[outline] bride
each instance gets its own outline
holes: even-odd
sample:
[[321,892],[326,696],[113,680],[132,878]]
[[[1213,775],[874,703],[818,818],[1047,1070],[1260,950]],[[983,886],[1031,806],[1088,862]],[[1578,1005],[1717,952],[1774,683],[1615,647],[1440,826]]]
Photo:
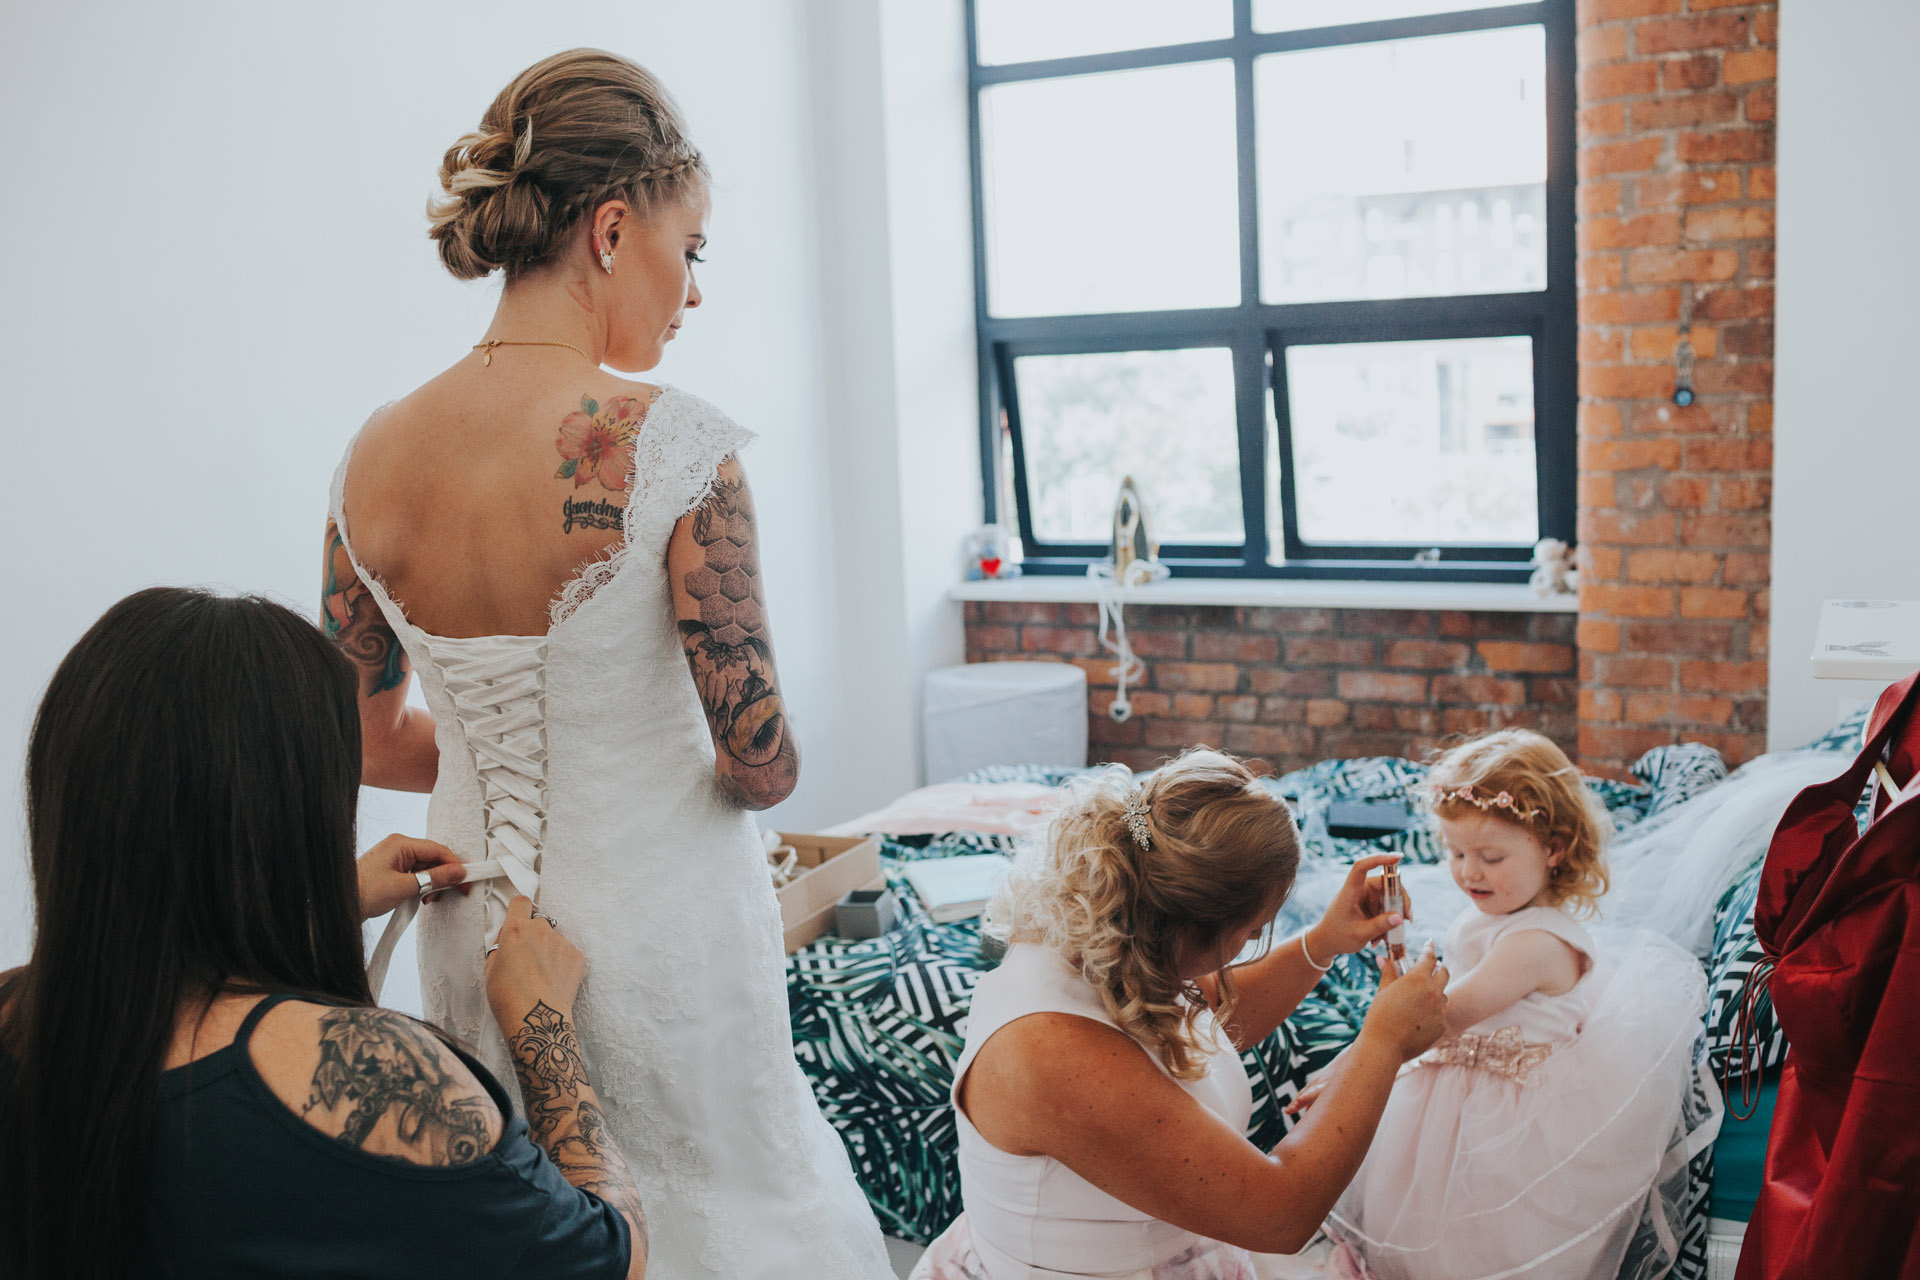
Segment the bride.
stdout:
[[[325,557],[324,623],[360,668],[366,783],[431,793],[428,834],[461,854],[475,889],[419,908],[424,1011],[502,1073],[511,1065],[482,993],[482,960],[513,894],[523,892],[586,953],[590,971],[571,1018],[524,1030],[590,1062],[613,1136],[631,1159],[651,1221],[651,1275],[889,1277],[880,1235],[837,1137],[820,1114],[791,1053],[776,899],[749,810],[774,805],[794,788],[799,764],[768,639],[753,500],[736,455],[753,437],[701,398],[605,372],[651,370],[701,295],[694,278],[708,205],[706,169],[667,93],[647,71],[611,53],[574,49],[527,68],[445,155],[429,233],[456,278],[506,277],[493,323],[467,356],[371,418],[350,445],[333,484]],[[409,680],[418,674],[429,713],[406,707]]]

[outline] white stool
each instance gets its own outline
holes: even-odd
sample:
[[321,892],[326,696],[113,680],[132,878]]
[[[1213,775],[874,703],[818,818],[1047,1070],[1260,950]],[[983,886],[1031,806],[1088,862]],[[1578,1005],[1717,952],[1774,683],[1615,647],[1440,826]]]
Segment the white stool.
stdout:
[[988,765],[1031,764],[1082,767],[1086,764],[1088,741],[1087,681],[1082,668],[1062,663],[989,662],[937,669],[927,673],[924,715],[925,779],[938,783]]

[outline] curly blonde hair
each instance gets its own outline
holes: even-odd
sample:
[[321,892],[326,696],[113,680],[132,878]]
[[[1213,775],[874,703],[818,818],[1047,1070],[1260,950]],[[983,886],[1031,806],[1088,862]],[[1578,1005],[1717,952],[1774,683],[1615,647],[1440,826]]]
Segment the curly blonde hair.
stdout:
[[553,260],[574,228],[607,200],[624,199],[643,220],[658,205],[705,194],[708,170],[671,98],[653,74],[624,57],[584,47],[557,54],[530,66],[505,87],[488,108],[477,129],[462,136],[446,151],[438,176],[444,194],[428,200],[429,237],[437,243],[444,266],[459,279],[477,279],[501,269],[510,281]]
[[[1007,932],[1011,941],[1044,944],[1095,987],[1114,1024],[1155,1053],[1173,1077],[1189,1081],[1205,1075],[1207,1049],[1195,1024],[1206,1003],[1197,984],[1180,976],[1180,960],[1219,945],[1224,938],[1278,907],[1292,886],[1299,859],[1298,836],[1290,812],[1237,758],[1201,747],[1184,753],[1136,786],[1123,767],[1080,783],[1053,819],[1043,843],[1024,851],[986,911],[990,928]],[[1230,968],[1218,972],[1220,1002],[1214,1013],[1219,1025],[1229,1025],[1237,999]],[[1144,844],[1129,824],[1129,800],[1139,825]]]
[[[1477,813],[1526,829],[1547,848],[1564,854],[1560,862],[1550,868],[1547,892],[1550,903],[1568,906],[1577,915],[1590,915],[1609,886],[1603,847],[1612,827],[1610,815],[1563,751],[1544,735],[1525,729],[1505,729],[1471,740],[1446,752],[1434,762],[1428,774],[1429,806],[1437,817],[1448,818]],[[1471,798],[1459,794],[1462,788],[1471,788]]]

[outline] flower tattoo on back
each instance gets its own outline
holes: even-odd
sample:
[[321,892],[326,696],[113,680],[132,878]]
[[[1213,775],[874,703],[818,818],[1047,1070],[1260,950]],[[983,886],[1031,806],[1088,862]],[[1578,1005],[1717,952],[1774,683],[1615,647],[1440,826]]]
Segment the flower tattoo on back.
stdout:
[[576,489],[595,481],[608,492],[621,493],[627,491],[633,441],[639,430],[647,408],[637,397],[613,397],[603,404],[590,396],[582,395],[580,410],[568,414],[560,426],[555,443],[562,461],[555,473],[555,479],[572,479]]

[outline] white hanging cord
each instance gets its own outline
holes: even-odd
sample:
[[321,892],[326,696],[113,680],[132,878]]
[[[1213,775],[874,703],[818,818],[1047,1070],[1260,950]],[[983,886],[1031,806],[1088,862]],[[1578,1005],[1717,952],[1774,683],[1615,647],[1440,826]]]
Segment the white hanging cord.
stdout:
[[1129,563],[1123,577],[1117,581],[1112,563],[1097,563],[1089,566],[1088,575],[1095,583],[1101,622],[1099,644],[1117,658],[1117,664],[1110,670],[1117,682],[1117,691],[1108,713],[1117,722],[1124,722],[1131,716],[1131,705],[1127,695],[1128,685],[1138,681],[1145,675],[1145,665],[1132,651],[1126,636],[1124,605],[1129,590],[1169,577],[1168,568],[1155,561],[1135,559]]

